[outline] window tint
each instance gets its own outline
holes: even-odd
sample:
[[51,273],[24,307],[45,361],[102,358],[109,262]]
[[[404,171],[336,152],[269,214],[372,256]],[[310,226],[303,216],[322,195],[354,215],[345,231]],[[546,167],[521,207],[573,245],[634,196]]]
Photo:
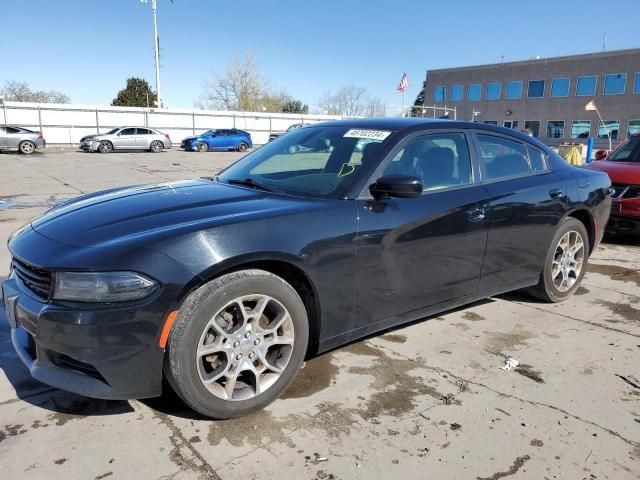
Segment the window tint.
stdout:
[[571,128],[571,138],[589,138],[590,134],[591,121],[585,120],[587,121],[573,121]]
[[0,127],[0,134],[4,134],[5,132],[5,127],[1,126]]
[[393,159],[385,169],[384,175],[401,174],[416,176],[421,178],[424,191],[438,190],[444,188],[470,184],[472,180],[470,156],[465,136],[460,133],[448,133],[421,136],[409,141],[405,146]]
[[480,150],[480,165],[483,179],[490,180],[528,174],[530,171],[525,146],[521,143],[504,138],[486,135],[477,135],[478,143]]
[[499,100],[501,95],[501,82],[489,82],[486,86],[486,100]]
[[528,84],[528,98],[540,98],[544,97],[545,80],[531,80]]
[[506,99],[520,99],[522,95],[522,81],[511,81],[507,82],[506,91]]
[[468,100],[475,101],[477,101],[481,99],[482,88],[482,84],[470,84],[468,88]]
[[540,129],[540,121],[525,121],[524,127],[526,131],[527,130],[530,131],[535,138],[539,137]]
[[598,133],[598,139],[608,139],[610,133],[611,139],[616,140],[618,139],[618,134],[619,130],[620,122],[619,120],[605,120],[599,124]]
[[446,87],[444,86],[438,86],[434,88],[434,101],[437,102],[443,102],[445,101],[446,93]]
[[6,126],[8,127],[5,127],[7,135],[8,134],[14,134],[21,133],[21,130],[17,128]]
[[547,170],[548,168],[546,156],[542,151],[537,148],[527,145],[527,151],[528,151],[531,168],[533,172],[538,172]]
[[640,163],[640,137],[635,137],[630,139],[614,150],[611,155],[606,158],[607,161],[622,162],[636,162]]
[[123,129],[120,133],[120,135],[135,135],[136,133],[136,129],[134,128],[125,128],[127,129]]
[[137,128],[137,135],[149,135],[154,133],[148,129],[142,128]]
[[635,134],[639,134],[640,132],[640,120],[630,120],[628,126],[628,135],[629,137]]
[[611,95],[624,94],[625,91],[627,74],[625,73],[621,73],[619,74],[609,74],[605,75],[604,86],[604,95]]
[[564,138],[564,121],[547,121],[547,138]]
[[556,78],[552,80],[551,97],[568,97],[569,94],[570,80],[569,78]]
[[462,85],[452,85],[451,90],[451,101],[462,101],[464,97],[464,86]]
[[636,72],[634,82],[633,93],[636,94],[640,94],[640,72]]
[[578,77],[576,87],[576,96],[591,96],[595,95],[597,82],[597,76],[593,75],[589,76],[582,76]]

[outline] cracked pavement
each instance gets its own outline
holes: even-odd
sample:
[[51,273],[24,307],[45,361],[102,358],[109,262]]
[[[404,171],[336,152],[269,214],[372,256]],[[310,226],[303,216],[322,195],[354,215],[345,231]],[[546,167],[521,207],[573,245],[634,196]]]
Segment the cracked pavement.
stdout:
[[[79,478],[264,479],[275,477],[316,479],[387,478],[516,479],[640,479],[640,389],[620,378],[640,379],[640,243],[613,239],[600,246],[594,255],[583,285],[572,299],[559,305],[544,304],[518,292],[483,301],[359,341],[308,361],[283,397],[263,411],[244,418],[224,421],[205,420],[184,406],[174,394],[142,401],[105,401],[84,398],[34,382],[11,349],[6,320],[0,317],[0,467],[4,478]],[[50,150],[27,157],[0,153],[0,240],[52,204],[86,192],[123,185],[211,175],[240,155],[233,153],[189,153],[175,150],[157,155],[144,153],[92,154]],[[0,277],[7,274],[9,256],[3,240],[0,247]],[[514,371],[501,370],[506,355],[521,363]]]

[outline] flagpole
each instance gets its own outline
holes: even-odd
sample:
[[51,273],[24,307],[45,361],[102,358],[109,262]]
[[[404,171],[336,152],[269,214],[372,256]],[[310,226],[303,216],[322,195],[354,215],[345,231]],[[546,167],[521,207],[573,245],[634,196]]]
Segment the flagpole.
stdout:
[[405,96],[405,92],[403,89],[402,94],[402,104],[401,115],[403,119],[404,117],[404,108]]

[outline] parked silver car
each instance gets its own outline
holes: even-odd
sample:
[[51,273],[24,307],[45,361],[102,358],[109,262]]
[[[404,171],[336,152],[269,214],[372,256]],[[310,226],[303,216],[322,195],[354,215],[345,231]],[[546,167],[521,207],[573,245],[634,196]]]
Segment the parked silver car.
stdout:
[[169,135],[147,127],[117,127],[103,134],[90,135],[83,137],[80,142],[80,149],[91,152],[110,153],[116,150],[147,150],[155,153],[159,153],[164,149],[169,149],[172,145]]
[[46,146],[46,142],[41,132],[37,132],[16,126],[6,125],[0,125],[0,151],[4,150],[11,151],[18,151],[24,154],[31,154],[38,148],[43,148]]

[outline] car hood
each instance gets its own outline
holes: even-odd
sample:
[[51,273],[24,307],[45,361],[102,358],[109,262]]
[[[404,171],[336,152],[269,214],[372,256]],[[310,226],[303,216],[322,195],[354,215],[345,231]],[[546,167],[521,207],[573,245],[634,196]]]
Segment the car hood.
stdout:
[[618,162],[603,160],[599,161],[595,161],[589,164],[589,168],[607,173],[610,178],[612,183],[629,185],[627,184],[640,185],[640,163],[636,162]]
[[130,241],[133,245],[144,245],[173,236],[226,224],[274,215],[293,213],[317,201],[272,194],[254,189],[224,184],[205,179],[135,186],[105,191],[84,196],[60,204],[31,222],[34,230],[42,235],[59,242],[80,247],[103,247]]
[[202,138],[203,137],[195,136],[190,136],[183,139],[182,138],[182,142],[188,142],[196,140],[201,140]]
[[101,136],[102,135],[95,134],[93,135],[88,135],[81,138],[81,142],[82,141],[88,140],[95,139]]

